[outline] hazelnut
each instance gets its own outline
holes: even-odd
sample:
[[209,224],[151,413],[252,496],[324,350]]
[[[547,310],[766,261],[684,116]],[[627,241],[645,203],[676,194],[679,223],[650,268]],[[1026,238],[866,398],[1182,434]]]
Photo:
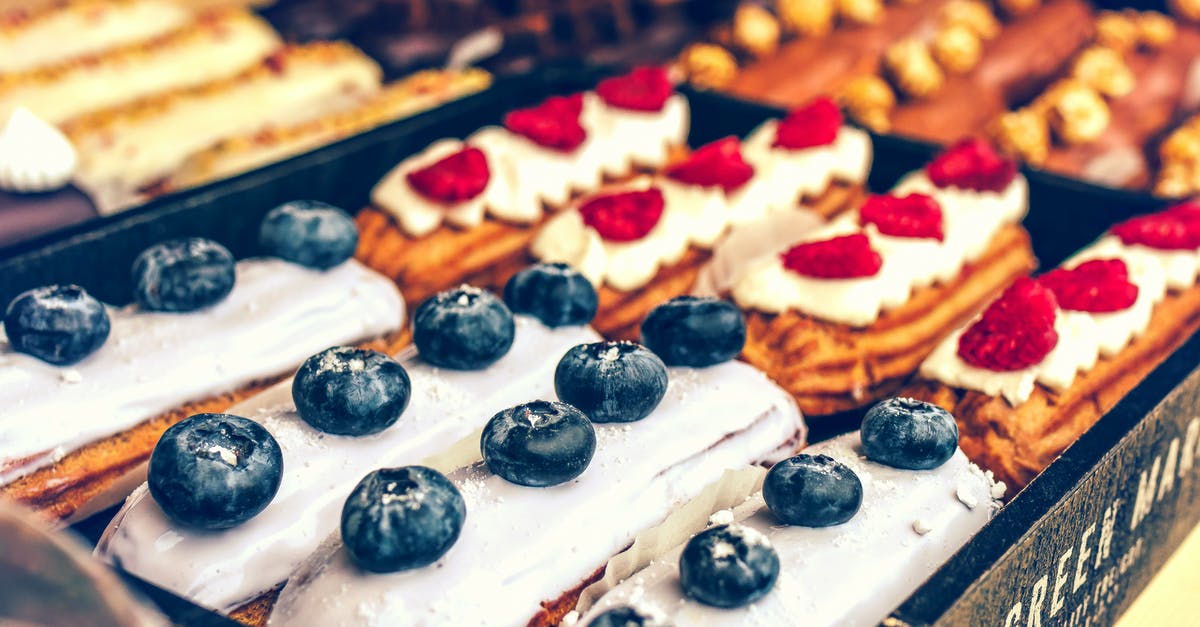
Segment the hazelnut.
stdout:
[[912,98],[921,98],[930,96],[940,90],[944,82],[944,75],[942,70],[934,60],[928,47],[923,41],[913,38],[906,38],[891,45],[886,51],[884,61],[885,68],[900,91]]
[[1140,38],[1139,28],[1130,15],[1124,13],[1112,11],[1101,11],[1095,21],[1095,41],[1100,46],[1110,48],[1122,53],[1132,50],[1137,44]]
[[1135,77],[1121,54],[1114,49],[1101,46],[1093,46],[1081,52],[1072,65],[1072,76],[1086,84],[1105,96],[1117,98],[1127,95],[1133,91],[1135,84]]
[[737,61],[731,52],[714,44],[698,43],[691,45],[683,51],[680,61],[683,70],[689,81],[699,87],[718,89],[728,86],[736,77],[738,70]]
[[990,133],[1001,150],[1008,154],[1016,156],[1028,163],[1038,166],[1047,160],[1050,143],[1048,123],[1044,116],[1030,109],[1021,109],[1003,114],[993,124]]
[[941,66],[950,72],[963,73],[973,68],[980,60],[982,53],[982,42],[972,29],[964,25],[952,25],[937,31],[931,46],[933,56]]
[[1050,123],[1058,137],[1067,144],[1087,143],[1098,139],[1108,127],[1111,119],[1110,111],[1106,102],[1094,89],[1079,81],[1067,80],[1061,88],[1047,114]]
[[839,95],[843,106],[851,118],[870,129],[880,133],[889,130],[891,126],[890,115],[896,105],[896,96],[886,81],[876,75],[864,75],[853,78],[842,87]]
[[755,4],[744,3],[738,7],[735,14],[733,29],[733,39],[737,46],[756,57],[762,57],[771,55],[778,49],[781,33],[779,22],[767,9]]
[[1001,25],[988,4],[980,0],[951,0],[941,10],[941,20],[944,26],[962,25],[971,29],[980,39],[987,40],[993,39],[1000,33]]
[[1200,21],[1200,0],[1168,0],[1168,6],[1172,14],[1182,19],[1190,21]]
[[828,34],[833,28],[836,7],[835,0],[777,0],[776,10],[787,32],[793,33],[804,36],[818,36]]
[[1139,35],[1140,42],[1146,47],[1155,49],[1164,47],[1170,44],[1176,37],[1176,26],[1173,20],[1166,15],[1155,11],[1145,11],[1138,14],[1135,20]]
[[882,16],[884,9],[882,0],[836,0],[837,12],[843,18],[851,22],[859,24],[876,24]]

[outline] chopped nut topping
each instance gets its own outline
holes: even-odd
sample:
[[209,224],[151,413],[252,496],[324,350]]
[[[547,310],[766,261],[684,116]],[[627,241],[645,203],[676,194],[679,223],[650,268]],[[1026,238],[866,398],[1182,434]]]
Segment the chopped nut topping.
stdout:
[[1122,53],[1132,50],[1137,44],[1140,38],[1139,28],[1130,15],[1126,13],[1111,11],[1101,11],[1095,22],[1096,31],[1095,40],[1098,45],[1116,50]]
[[941,10],[941,20],[944,26],[962,25],[968,27],[975,35],[984,40],[991,40],[999,34],[1001,27],[999,22],[988,4],[980,0],[951,0]]
[[857,24],[876,24],[882,16],[884,9],[882,0],[836,0],[838,14],[844,19]]
[[1189,21],[1200,21],[1200,0],[1168,0],[1168,6],[1172,14]]
[[906,38],[891,45],[885,54],[884,65],[899,90],[909,97],[916,98],[928,97],[940,90],[944,82],[944,75],[942,69],[934,60],[929,48],[923,41],[913,38]]
[[1133,91],[1135,84],[1135,78],[1132,71],[1126,63],[1121,53],[1114,49],[1101,46],[1092,46],[1081,53],[1074,62],[1072,68],[1073,76],[1105,96],[1116,98],[1127,95]]
[[1047,114],[1048,119],[1056,134],[1064,143],[1073,144],[1086,143],[1096,140],[1108,128],[1111,118],[1109,107],[1102,97],[1093,89],[1080,81],[1068,79],[1059,83],[1056,97]]
[[757,57],[762,57],[771,55],[778,49],[781,33],[779,22],[767,9],[755,4],[744,3],[738,7],[734,17],[733,34],[734,41],[738,47]]
[[863,75],[850,80],[841,90],[840,99],[849,116],[859,123],[877,132],[885,132],[891,129],[890,116],[896,105],[896,96],[886,81],[876,75]]
[[835,0],[778,0],[776,9],[785,29],[789,32],[805,36],[817,36],[827,34],[832,30],[836,7]]
[[1176,37],[1176,26],[1173,20],[1166,15],[1155,11],[1144,11],[1139,14],[1135,20],[1139,35],[1139,39],[1143,46],[1154,49],[1165,47],[1171,43]]
[[965,25],[950,25],[938,31],[934,38],[931,48],[934,57],[948,72],[961,73],[969,71],[978,63],[982,55],[982,42],[972,29]]
[[680,59],[683,70],[689,81],[700,87],[718,89],[728,86],[737,75],[738,69],[736,60],[732,53],[718,45],[703,43],[691,44],[682,54]]
[[1047,157],[1050,143],[1048,123],[1044,116],[1030,109],[1023,109],[1002,114],[993,124],[991,134],[1002,152],[1018,157],[1029,164],[1038,165],[1044,163]]

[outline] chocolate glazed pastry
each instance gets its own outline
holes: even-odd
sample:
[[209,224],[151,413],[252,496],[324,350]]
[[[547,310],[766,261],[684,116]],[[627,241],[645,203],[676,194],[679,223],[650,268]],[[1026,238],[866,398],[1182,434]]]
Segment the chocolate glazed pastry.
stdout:
[[1007,23],[993,40],[986,42],[982,58],[977,66],[965,74],[948,74],[942,89],[930,99],[906,101],[897,106],[891,118],[893,131],[899,134],[942,143],[950,143],[961,137],[978,133],[994,118],[1013,105],[1030,99],[1063,70],[1064,65],[1092,37],[1093,25],[1090,6],[1081,0],[1055,0],[1045,4],[1029,14]]
[[880,73],[884,53],[890,44],[930,26],[948,0],[920,0],[910,4],[889,5],[877,25],[841,26],[828,36],[804,38],[782,45],[777,53],[764,60],[750,64],[741,71],[728,89],[735,95],[762,100],[782,106],[799,105],[822,93],[836,93],[845,82],[859,75]]

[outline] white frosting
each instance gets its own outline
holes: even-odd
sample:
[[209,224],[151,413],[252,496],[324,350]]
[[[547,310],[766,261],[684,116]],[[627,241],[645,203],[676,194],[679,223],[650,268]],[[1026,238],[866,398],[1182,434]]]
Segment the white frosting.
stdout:
[[723,476],[724,471],[780,454],[780,445],[796,436],[803,424],[791,398],[754,369],[736,361],[701,370],[671,368],[668,394],[652,415],[637,423],[597,425],[598,447],[589,468],[576,480],[550,488],[523,488],[488,473],[481,464],[451,475],[467,502],[466,522],[456,545],[434,565],[407,572],[381,575],[364,573],[353,565],[335,540],[326,544],[282,592],[270,625],[522,625],[539,610],[539,602],[557,598],[627,546],[641,530],[660,524],[671,512]]
[[848,126],[841,127],[834,142],[828,145],[795,150],[773,146],[779,121],[770,119],[753,131],[743,143],[743,152],[756,169],[756,178],[761,178],[771,191],[766,200],[768,211],[795,209],[804,198],[821,195],[834,180],[857,184],[865,182],[870,170],[873,150],[869,134],[862,130]]
[[1167,250],[1154,248],[1140,244],[1124,245],[1119,238],[1113,235],[1106,235],[1093,245],[1109,256],[1121,256],[1132,267],[1146,265],[1158,267],[1163,273],[1167,288],[1174,291],[1181,291],[1195,286],[1200,275],[1200,250]]
[[859,213],[855,211],[841,215],[826,226],[815,230],[804,228],[789,245],[763,256],[747,268],[732,289],[733,298],[744,308],[776,313],[794,309],[820,319],[861,327],[874,323],[882,312],[906,303],[915,289],[950,280],[960,273],[964,265],[982,255],[994,237],[1004,226],[1021,220],[1027,208],[1025,179],[1018,177],[1003,194],[937,190],[921,172],[909,176],[891,193],[901,196],[922,192],[935,198],[942,208],[944,239],[894,237],[880,234],[873,224],[862,230],[882,259],[881,269],[874,276],[845,279],[829,279],[803,276],[784,267],[781,254],[793,244],[825,240],[859,231]]
[[[689,205],[680,203],[678,197],[664,194],[664,208],[658,223],[641,239],[625,242],[605,240],[597,231],[585,224],[577,204],[573,209],[554,216],[537,235],[530,250],[534,257],[547,262],[565,262],[578,269],[595,285],[607,284],[619,290],[632,290],[644,286],[656,276],[660,268],[678,262],[686,253],[690,245],[705,247],[710,246],[711,224],[723,222],[721,215],[712,211],[712,205]],[[604,193],[662,188],[660,182],[648,177],[641,177],[633,181],[608,189]]]
[[602,181],[603,163],[612,159],[611,154],[621,148],[611,145],[598,129],[588,127],[587,120],[581,120],[587,134],[582,144],[570,152],[563,152],[541,146],[526,138],[499,127],[487,127],[477,132],[473,141],[487,149],[489,155],[496,155],[496,160],[512,169],[514,201],[517,207],[536,207],[540,218],[542,203],[554,208],[567,204],[572,191],[586,192],[598,188]]
[[780,525],[758,495],[732,512],[740,523],[765,535],[780,557],[780,574],[773,588],[761,600],[740,609],[718,609],[684,598],[679,582],[678,560],[683,546],[676,548],[602,597],[579,622],[584,625],[609,608],[629,605],[661,617],[676,627],[703,625],[771,626],[793,624],[855,626],[876,625],[979,531],[999,507],[992,488],[1001,486],[967,460],[960,450],[938,469],[926,471],[899,470],[862,459],[859,436],[854,432],[808,448],[805,453],[828,455],[851,467],[863,483],[863,505],[853,518],[841,525],[821,529]]
[[582,113],[585,127],[601,133],[602,141],[611,145],[614,149],[605,153],[605,159],[602,165],[604,172],[615,177],[627,174],[633,166],[658,169],[666,165],[670,147],[686,145],[690,124],[690,114],[688,102],[684,96],[677,94],[668,97],[661,111],[655,112],[636,111],[609,106],[593,92],[584,93],[584,107]]
[[516,316],[517,328],[512,349],[496,363],[482,371],[449,371],[430,366],[409,350],[401,357],[412,383],[413,396],[401,419],[382,433],[365,437],[335,436],[318,431],[299,418],[291,399],[291,379],[230,410],[233,414],[248,417],[266,426],[283,448],[284,474],[279,491],[265,510],[246,523],[222,532],[195,531],[170,522],[144,488],[134,493],[114,519],[96,552],[128,571],[208,607],[227,611],[283,582],[338,524],[344,499],[363,476],[377,468],[425,463],[447,472],[480,459],[479,440],[482,427],[498,411],[533,399],[554,397],[553,372],[561,355],[578,344],[599,341],[599,336],[588,327],[547,328],[531,317]]
[[144,312],[132,307],[110,311],[111,332],[104,346],[68,371],[4,347],[0,354],[0,446],[7,463],[30,456],[31,461],[17,467],[0,467],[0,483],[6,483],[46,465],[89,442],[117,433],[186,403],[235,390],[253,381],[290,371],[310,355],[329,346],[376,336],[398,329],[404,321],[404,302],[392,282],[352,260],[324,273],[276,259],[255,259],[238,263],[235,288],[223,301],[205,310],[183,314]]
[[68,184],[74,173],[78,162],[77,153],[68,138],[55,127],[40,119],[27,109],[20,107],[13,112],[0,135],[0,189],[16,192],[43,192],[61,188]]

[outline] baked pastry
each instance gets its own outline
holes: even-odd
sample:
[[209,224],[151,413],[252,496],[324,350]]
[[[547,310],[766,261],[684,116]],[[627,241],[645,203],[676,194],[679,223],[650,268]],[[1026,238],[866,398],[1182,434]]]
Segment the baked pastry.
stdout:
[[[203,239],[174,240],[148,249],[134,265],[137,305],[119,309],[107,308],[76,286],[51,286],[24,293],[7,306],[0,355],[5,375],[0,378],[0,398],[7,409],[0,433],[4,453],[0,463],[0,494],[56,518],[76,518],[117,502],[138,479],[155,440],[166,427],[194,411],[218,411],[261,390],[292,369],[313,351],[331,344],[371,339],[396,331],[404,318],[404,302],[393,284],[349,258],[353,250],[353,224],[344,213],[324,207],[285,205],[263,232],[287,234],[266,249],[284,258],[249,259],[236,264],[224,247]],[[315,221],[331,225],[318,236],[304,236],[291,225]]]
[[727,291],[747,313],[748,338],[743,356],[795,395],[806,414],[825,415],[860,407],[896,391],[937,343],[1009,282],[1035,265],[1028,237],[1019,224],[1027,209],[1027,184],[1012,162],[1001,158],[983,140],[966,140],[942,153],[923,170],[905,177],[889,195],[871,197],[859,207],[814,230],[808,224],[798,231],[770,225],[741,237],[735,234],[726,245],[742,250],[740,264],[726,264],[724,277],[714,283],[719,292]]
[[[695,506],[710,512],[721,503],[741,502],[762,474],[748,465],[785,456],[803,439],[803,424],[789,396],[743,362],[710,363],[707,367],[666,369],[650,352],[630,342],[583,346],[560,363],[556,384],[562,397],[621,389],[638,391],[605,419],[634,421],[592,424],[578,409],[565,403],[538,401],[503,411],[492,418],[480,439],[485,462],[450,473],[448,481],[433,479],[418,469],[390,469],[364,479],[343,510],[341,540],[332,537],[282,591],[270,624],[388,624],[413,622],[456,625],[482,623],[553,625],[573,607],[579,590],[601,574],[609,557],[652,537],[640,534],[668,519],[679,507],[697,498]],[[395,515],[391,528],[419,538],[412,552],[391,545],[377,524],[394,513],[369,507],[387,476],[414,476],[417,486],[395,497],[419,499],[430,508]],[[683,338],[692,348],[728,338]],[[479,594],[496,582],[504,582],[504,594]],[[702,322],[681,322],[675,331],[703,328]],[[436,529],[423,523],[426,513],[440,521]]]
[[963,448],[971,458],[992,468],[1000,477],[1018,487],[1026,484],[1200,327],[1200,289],[1195,285],[1200,268],[1200,207],[1186,203],[1152,215],[1136,217],[1113,227],[1109,233],[1057,269],[1035,279],[1020,279],[970,324],[946,338],[921,366],[920,379],[907,387],[905,393],[934,402],[958,413]]
[[[458,288],[439,296],[416,313],[414,334],[420,336],[424,308],[448,309],[479,320],[504,319],[516,328],[510,342],[492,362],[470,370],[450,369],[435,357],[425,359],[410,347],[395,356],[410,380],[411,398],[398,421],[375,434],[330,434],[328,426],[314,421],[312,407],[292,400],[305,394],[304,368],[297,379],[285,381],[229,410],[231,414],[245,416],[264,426],[281,445],[285,472],[279,491],[267,507],[250,522],[218,532],[192,528],[167,516],[144,486],[135,492],[110,524],[98,547],[98,554],[121,568],[206,606],[253,624],[263,623],[279,588],[330,533],[337,529],[341,504],[362,476],[379,467],[423,464],[447,473],[480,460],[479,436],[488,419],[505,408],[536,398],[550,398],[554,393],[554,370],[559,358],[576,345],[599,341],[600,337],[585,324],[594,310],[595,294],[580,275],[539,266],[524,274],[522,281],[535,285],[536,294],[521,294],[512,304],[517,308],[551,294],[549,283],[568,288],[558,293],[574,294],[575,314],[555,318],[539,311],[554,327],[530,314],[510,314],[489,294],[470,288]],[[481,340],[483,325],[473,329],[461,324],[445,343],[430,350],[462,353]],[[168,546],[153,541],[165,533],[178,539]],[[343,359],[342,355],[322,353],[313,359]],[[470,307],[461,304],[459,298],[475,301]]]
[[[880,417],[885,407],[894,420],[907,420],[911,413],[931,411],[929,405],[896,398],[871,410],[861,432],[849,433],[804,449],[802,454],[776,465],[769,473],[762,493],[735,508],[714,514],[707,530],[652,562],[650,566],[616,585],[619,580],[609,577],[585,591],[584,602],[607,590],[578,620],[565,620],[563,625],[666,624],[681,627],[700,625],[791,624],[800,615],[806,625],[873,625],[878,624],[986,524],[997,509],[1005,487],[969,461],[955,445],[953,418],[946,416],[938,458],[913,468],[912,459],[891,457],[901,452],[896,437],[881,436]],[[735,560],[743,570],[733,573]]]

